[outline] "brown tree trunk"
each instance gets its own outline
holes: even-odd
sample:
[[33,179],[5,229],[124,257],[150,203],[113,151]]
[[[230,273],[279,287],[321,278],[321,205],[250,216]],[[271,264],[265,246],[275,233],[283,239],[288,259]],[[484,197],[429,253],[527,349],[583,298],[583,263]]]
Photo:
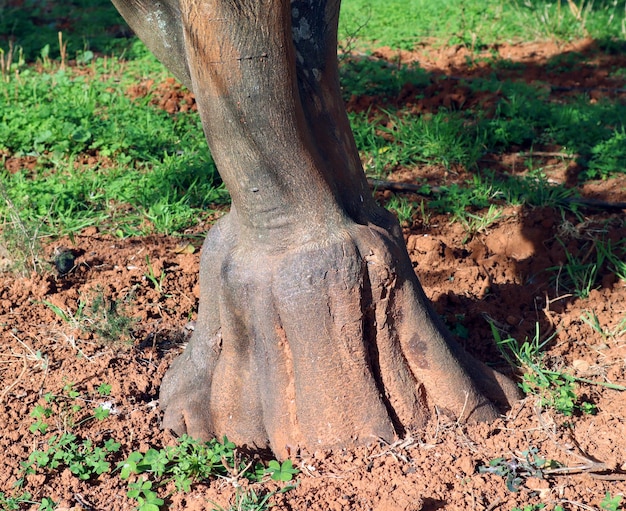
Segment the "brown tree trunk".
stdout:
[[[380,437],[389,441],[425,424],[434,406],[462,420],[491,420],[499,414],[496,405],[505,405],[518,396],[515,385],[463,352],[451,339],[427,300],[410,263],[399,227],[393,216],[373,203],[341,100],[336,55],[339,0],[175,0],[165,9],[143,0],[113,0],[120,10],[153,50],[193,89],[212,155],[232,198],[232,210],[211,229],[203,247],[200,274],[201,294],[196,330],[187,348],[169,370],[160,389],[165,427],[201,438],[226,435],[235,442],[258,448],[270,448],[280,457],[299,447],[311,449],[369,441]],[[146,18],[159,19],[167,30],[147,30]],[[163,35],[171,34],[175,42],[163,48]]]

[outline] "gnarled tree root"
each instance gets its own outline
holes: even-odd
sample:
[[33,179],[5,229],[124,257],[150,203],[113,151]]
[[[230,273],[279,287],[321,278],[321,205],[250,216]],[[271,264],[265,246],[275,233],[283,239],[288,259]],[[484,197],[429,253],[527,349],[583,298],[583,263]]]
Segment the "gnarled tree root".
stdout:
[[401,241],[385,227],[349,223],[339,232],[327,234],[321,241],[274,254],[240,238],[235,211],[222,219],[210,232],[204,245],[201,266],[201,305],[194,335],[185,351],[170,368],[161,387],[161,404],[165,412],[164,427],[204,439],[226,435],[231,441],[260,449],[270,448],[281,458],[299,447],[313,449],[366,442],[380,437],[390,442],[408,431],[425,425],[434,406],[462,420],[491,420],[498,415],[498,406],[505,406],[519,395],[515,384],[464,353],[456,344],[443,336],[444,329],[423,293]]

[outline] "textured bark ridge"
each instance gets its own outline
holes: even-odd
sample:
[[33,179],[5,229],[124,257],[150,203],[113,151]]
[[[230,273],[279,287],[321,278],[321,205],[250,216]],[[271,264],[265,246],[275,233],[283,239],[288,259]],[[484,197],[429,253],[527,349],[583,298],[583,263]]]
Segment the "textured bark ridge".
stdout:
[[[464,353],[451,339],[429,304],[414,273],[396,220],[372,201],[342,102],[336,58],[339,0],[170,0],[174,4],[149,3],[152,14],[167,29],[146,35],[146,7],[139,8],[133,0],[113,0],[134,29],[194,92],[211,152],[233,200],[232,211],[212,228],[204,244],[200,271],[201,293],[196,331],[184,353],[175,361],[163,381],[160,397],[165,427],[201,438],[226,435],[235,442],[257,448],[270,448],[281,458],[300,446],[310,449],[370,441],[380,437],[390,441],[427,421],[434,406],[464,420],[490,420],[518,394],[514,384]],[[164,49],[162,33],[174,33],[174,42]]]
[[370,441],[380,437],[390,441],[425,423],[433,406],[465,420],[490,420],[499,414],[493,402],[506,406],[508,396],[516,395],[512,384],[479,362],[464,355],[441,336],[441,326],[425,300],[402,245],[393,234],[393,226],[361,225],[354,223],[320,241],[276,254],[257,251],[238,237],[237,215],[232,213],[211,230],[203,248],[201,268],[201,306],[193,340],[171,368],[161,388],[161,402],[166,411],[165,426],[203,438],[226,435],[234,441],[261,448],[269,447],[280,457],[300,446],[313,448]]

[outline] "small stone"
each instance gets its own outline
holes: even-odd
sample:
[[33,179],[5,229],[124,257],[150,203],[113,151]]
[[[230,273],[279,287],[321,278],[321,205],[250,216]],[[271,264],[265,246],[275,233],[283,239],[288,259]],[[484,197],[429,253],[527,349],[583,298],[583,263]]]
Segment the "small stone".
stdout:
[[525,486],[529,489],[535,491],[540,491],[545,490],[550,488],[549,482],[544,479],[533,477],[529,477],[525,482]]
[[196,249],[195,249],[194,245],[188,242],[183,242],[185,243],[179,243],[176,247],[174,251],[179,254],[192,254],[194,253]]
[[463,475],[467,476],[472,475],[475,471],[475,463],[473,459],[469,456],[462,456],[456,461],[456,465],[463,473]]
[[576,371],[581,373],[585,373],[589,370],[590,366],[590,364],[585,360],[581,359],[577,359],[572,362],[572,365]]
[[95,226],[90,226],[85,228],[81,231],[81,235],[86,236],[92,236],[96,235],[99,231],[97,227]]
[[53,262],[60,276],[61,275],[65,275],[74,268],[75,262],[75,256],[71,250],[64,247],[60,247],[55,250],[54,258]]

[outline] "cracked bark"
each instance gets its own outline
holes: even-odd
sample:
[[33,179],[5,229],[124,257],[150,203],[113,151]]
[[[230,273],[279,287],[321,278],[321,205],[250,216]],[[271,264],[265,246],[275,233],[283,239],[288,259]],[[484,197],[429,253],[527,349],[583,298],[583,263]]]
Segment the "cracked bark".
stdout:
[[194,91],[210,150],[232,198],[232,210],[211,229],[203,247],[200,272],[201,296],[196,330],[186,350],[171,366],[160,388],[165,427],[201,438],[225,435],[237,443],[260,449],[271,448],[279,458],[300,447],[310,449],[370,441],[379,437],[389,441],[425,424],[434,406],[462,420],[490,420],[518,394],[514,384],[464,353],[452,340],[426,298],[410,263],[399,226],[391,214],[373,203],[341,98],[336,55],[339,0],[185,0],[151,3],[141,0],[112,0],[151,49]]

